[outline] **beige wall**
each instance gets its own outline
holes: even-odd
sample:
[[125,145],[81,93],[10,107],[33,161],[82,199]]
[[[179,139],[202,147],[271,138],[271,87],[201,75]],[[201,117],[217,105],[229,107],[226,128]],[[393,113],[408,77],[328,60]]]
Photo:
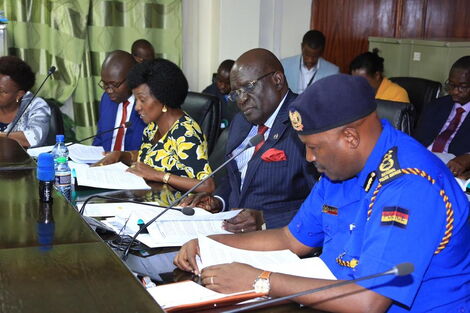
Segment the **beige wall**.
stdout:
[[212,73],[216,71],[218,64],[225,59],[235,59],[244,52],[250,49],[260,47],[268,49],[281,58],[299,53],[301,39],[304,33],[309,29],[311,0],[183,0],[183,69],[188,79],[191,90],[200,91],[211,82]]

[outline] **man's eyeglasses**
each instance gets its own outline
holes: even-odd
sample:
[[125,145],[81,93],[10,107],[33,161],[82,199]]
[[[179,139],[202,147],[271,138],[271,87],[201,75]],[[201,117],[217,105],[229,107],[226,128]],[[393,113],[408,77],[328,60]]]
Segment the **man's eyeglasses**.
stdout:
[[120,82],[105,82],[102,80],[100,80],[99,84],[98,82],[98,86],[104,90],[109,89],[117,89],[127,80],[125,79]]
[[248,93],[251,93],[254,89],[256,85],[257,82],[264,78],[274,74],[275,73],[277,72],[273,71],[263,75],[256,79],[249,82],[244,86],[236,90],[230,92],[227,98],[231,101],[236,102],[242,98]]
[[458,84],[451,83],[448,79],[444,84],[444,87],[447,92],[449,92],[455,89],[456,87],[459,92],[465,92],[470,89],[470,83]]

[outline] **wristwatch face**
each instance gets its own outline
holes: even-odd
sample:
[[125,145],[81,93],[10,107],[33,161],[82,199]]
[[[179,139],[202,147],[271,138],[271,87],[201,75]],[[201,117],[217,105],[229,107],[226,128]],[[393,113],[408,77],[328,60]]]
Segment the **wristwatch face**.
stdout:
[[255,281],[253,285],[254,288],[256,293],[268,294],[270,289],[270,286],[269,279],[263,278],[258,277]]

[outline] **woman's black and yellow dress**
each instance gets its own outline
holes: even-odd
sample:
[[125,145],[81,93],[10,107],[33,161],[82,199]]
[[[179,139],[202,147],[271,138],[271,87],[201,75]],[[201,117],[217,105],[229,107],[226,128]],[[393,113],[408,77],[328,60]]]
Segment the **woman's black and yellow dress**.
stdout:
[[139,161],[150,166],[159,171],[166,172],[183,177],[194,178],[200,180],[211,174],[211,169],[208,163],[207,142],[203,134],[199,125],[190,117],[185,113],[180,119],[175,122],[167,133],[154,145],[152,141],[158,129],[157,124],[153,122],[149,123],[143,132],[142,144],[139,151],[138,157]]

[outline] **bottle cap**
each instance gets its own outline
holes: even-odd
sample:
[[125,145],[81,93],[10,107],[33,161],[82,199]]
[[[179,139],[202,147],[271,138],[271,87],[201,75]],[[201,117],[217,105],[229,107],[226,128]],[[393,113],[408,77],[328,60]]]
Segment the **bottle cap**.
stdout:
[[67,162],[67,158],[65,157],[60,157],[58,158],[57,159],[57,163],[66,163]]
[[38,155],[37,164],[37,179],[41,180],[42,181],[53,181],[55,177],[54,162],[54,158],[52,154],[48,153],[42,153]]
[[60,135],[56,135],[56,142],[64,142],[64,138],[65,138],[63,134],[58,134]]

